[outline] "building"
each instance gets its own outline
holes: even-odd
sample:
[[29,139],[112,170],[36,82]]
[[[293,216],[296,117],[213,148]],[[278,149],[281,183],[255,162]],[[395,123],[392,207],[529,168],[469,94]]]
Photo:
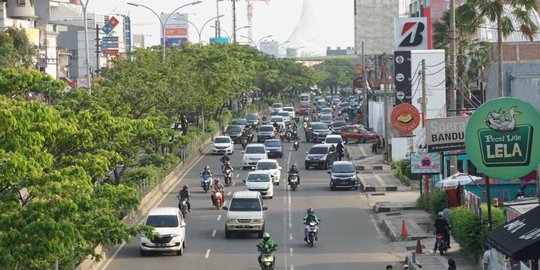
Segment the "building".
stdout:
[[143,34],[134,34],[132,35],[133,43],[133,49],[141,48],[144,49],[145,47],[145,35]]
[[394,50],[394,18],[402,16],[407,16],[409,8],[409,4],[410,0],[354,0],[354,7],[355,29],[355,48],[360,51],[364,42],[364,51],[366,55],[372,55],[385,53],[392,54]]
[[[450,0],[411,0],[409,11],[411,17],[417,17],[426,16],[430,20],[432,24],[440,22],[445,12],[450,9]],[[455,0],[456,7],[460,6],[466,2],[466,0]]]
[[271,55],[277,57],[279,56],[279,42],[277,41],[272,41],[274,40],[270,41],[261,41],[260,44],[260,51],[268,55]]
[[350,55],[354,55],[355,53],[355,48],[353,47],[348,47],[343,49],[339,47],[335,48],[337,49],[332,49],[331,47],[327,47],[326,52],[326,56],[337,56]]

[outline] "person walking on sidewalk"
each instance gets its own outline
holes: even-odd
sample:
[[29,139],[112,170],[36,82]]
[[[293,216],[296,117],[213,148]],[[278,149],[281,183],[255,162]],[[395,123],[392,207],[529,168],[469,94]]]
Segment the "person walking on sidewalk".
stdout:
[[449,260],[448,258],[448,270],[457,270],[456,264],[454,260],[455,259],[450,258]]
[[482,260],[483,270],[488,270],[490,265],[491,265],[490,261],[490,254],[491,256],[490,248],[488,244],[485,244],[483,248],[484,250],[484,252]]
[[377,154],[379,145],[380,145],[380,141],[379,136],[376,136],[372,143],[372,153],[373,153]]

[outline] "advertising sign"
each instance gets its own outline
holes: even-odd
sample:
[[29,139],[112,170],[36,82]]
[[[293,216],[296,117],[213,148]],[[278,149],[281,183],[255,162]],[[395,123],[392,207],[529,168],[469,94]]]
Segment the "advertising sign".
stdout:
[[451,117],[453,118],[426,119],[426,143],[428,152],[436,152],[458,150],[465,149],[465,131],[469,117]]
[[161,13],[160,16],[163,22],[167,21],[165,27],[164,26],[165,32],[165,36],[167,39],[172,38],[179,38],[187,40],[189,32],[188,13],[177,13],[169,14]]
[[107,36],[102,38],[101,48],[104,49],[118,49],[119,45],[119,38],[115,36]]
[[405,103],[411,103],[412,95],[412,85],[411,78],[412,74],[411,67],[411,51],[394,51],[394,83],[396,92],[400,94],[396,96],[395,104]]
[[427,18],[423,17],[399,17],[395,19],[395,51],[424,50],[428,48],[427,25]]
[[[181,45],[181,44],[186,42],[189,40],[186,38],[169,38],[168,36],[165,43],[166,47],[177,47]],[[163,39],[160,41],[163,42]]]
[[467,124],[465,136],[465,146],[470,159],[479,171],[490,177],[501,179],[511,179],[520,177],[528,174],[537,167],[540,162],[540,130],[540,114],[529,104],[521,100],[513,98],[499,98],[487,102],[479,107],[472,115]]
[[419,126],[420,120],[420,116],[419,112],[416,107],[410,104],[403,103],[394,107],[391,113],[390,117],[390,121],[395,130],[402,134],[406,134],[411,132]]
[[440,158],[438,153],[411,153],[411,173],[428,174],[439,174],[441,170]]
[[211,43],[228,43],[229,39],[226,37],[222,37],[220,38],[210,38],[209,41]]

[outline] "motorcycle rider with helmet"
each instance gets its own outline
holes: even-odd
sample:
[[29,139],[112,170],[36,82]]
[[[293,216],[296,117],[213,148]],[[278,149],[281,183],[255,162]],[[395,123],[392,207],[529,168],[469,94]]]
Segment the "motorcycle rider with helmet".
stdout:
[[342,142],[339,142],[336,147],[337,157],[340,162],[344,155],[344,144],[343,146]]
[[191,212],[191,202],[190,204],[191,192],[190,194],[188,185],[184,185],[182,189],[180,190],[179,195],[180,200],[179,202],[179,206],[177,207],[181,208],[181,204],[184,199],[186,200],[186,203],[188,208],[188,212]]
[[[446,219],[444,217],[443,213],[439,212],[437,216],[437,218],[434,223],[435,233],[438,234],[442,234],[444,238],[444,240],[449,250],[451,248],[450,245],[450,233],[449,235],[450,226]],[[435,243],[434,252],[436,252],[436,244]]]
[[[270,235],[268,232],[264,232],[263,237],[263,238],[257,245],[258,250],[260,253],[258,257],[258,261],[260,265],[261,263],[261,259],[263,254],[266,250],[265,249],[266,247],[270,249],[272,252],[277,250],[276,249],[277,245],[274,241],[270,239]],[[275,256],[272,257],[274,258],[273,260],[275,263]]]
[[201,172],[201,176],[203,176],[207,175],[211,178],[212,177],[212,173],[210,169],[210,166],[208,165],[207,164],[204,168],[202,174]]
[[219,178],[215,178],[213,182],[210,187],[211,192],[212,190],[211,199],[212,205],[214,205],[214,197],[216,192],[221,192],[223,197],[224,195],[224,186],[223,184],[219,182]]
[[231,160],[227,153],[224,153],[222,157],[221,156],[220,161],[222,164],[222,172],[225,172],[227,164],[226,163],[226,162]]
[[[320,221],[318,218],[314,213],[314,209],[313,208],[309,208],[308,207],[306,216],[303,218],[304,222],[305,225],[309,224],[310,221],[315,221],[318,225]],[[308,242],[307,235],[308,237],[308,227],[306,226],[304,230],[304,241],[307,242]],[[318,235],[315,235],[315,240],[317,240]]]
[[300,180],[299,171],[297,167],[297,165],[295,162],[290,168],[288,172],[288,181],[290,185],[290,182],[291,174],[296,174],[297,176],[298,185],[300,185]]

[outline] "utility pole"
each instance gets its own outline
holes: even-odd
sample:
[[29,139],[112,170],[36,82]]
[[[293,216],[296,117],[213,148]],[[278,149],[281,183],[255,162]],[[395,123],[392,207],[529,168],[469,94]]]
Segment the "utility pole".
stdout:
[[95,37],[96,43],[96,52],[95,50],[96,56],[96,64],[95,75],[97,76],[99,75],[100,59],[100,44],[99,31],[100,29],[98,24],[96,24],[96,29],[95,27],[96,33],[96,39]]
[[237,32],[236,25],[237,21],[236,20],[236,0],[232,0],[233,14],[233,43],[236,43]]
[[[421,63],[421,67],[422,81],[421,80],[422,88],[422,101],[421,105],[422,111],[422,127],[425,127],[426,120],[427,114],[427,95],[426,74],[426,66],[425,59],[422,59]],[[427,175],[422,175],[423,187],[425,202],[429,202],[430,185],[429,180],[429,176]]]
[[219,0],[216,0],[216,13],[215,30],[215,38],[219,38],[221,37],[220,24],[219,15],[220,17],[219,10]]
[[390,162],[388,150],[389,152],[389,146],[388,148],[389,143],[388,124],[389,115],[388,106],[388,97],[387,93],[389,88],[387,74],[386,59],[386,55],[384,52],[381,57],[381,64],[383,68],[384,93],[384,152],[383,157],[384,155],[384,161],[389,162],[389,160]]
[[[447,116],[456,116],[457,109],[456,106],[456,94],[457,90],[456,86],[457,82],[457,75],[456,64],[457,60],[456,39],[456,26],[455,17],[456,11],[455,0],[450,0],[450,30],[451,40],[450,49],[451,57],[450,55],[451,79],[449,92],[450,96],[450,109]],[[449,171],[451,176],[452,175],[457,172],[457,155],[450,155],[450,166]]]
[[367,68],[366,66],[367,62],[365,58],[364,43],[362,40],[362,70],[364,81],[363,87],[362,110],[363,125],[367,128],[368,126],[368,99],[367,101],[368,93],[368,87]]
[[85,60],[87,77],[88,88],[91,88],[91,76],[90,69],[91,71],[90,60],[89,44],[88,31],[88,15],[87,11],[88,5],[90,0],[85,0],[87,1],[80,1],[80,4],[83,10],[84,29],[85,45],[85,52],[86,62]]

